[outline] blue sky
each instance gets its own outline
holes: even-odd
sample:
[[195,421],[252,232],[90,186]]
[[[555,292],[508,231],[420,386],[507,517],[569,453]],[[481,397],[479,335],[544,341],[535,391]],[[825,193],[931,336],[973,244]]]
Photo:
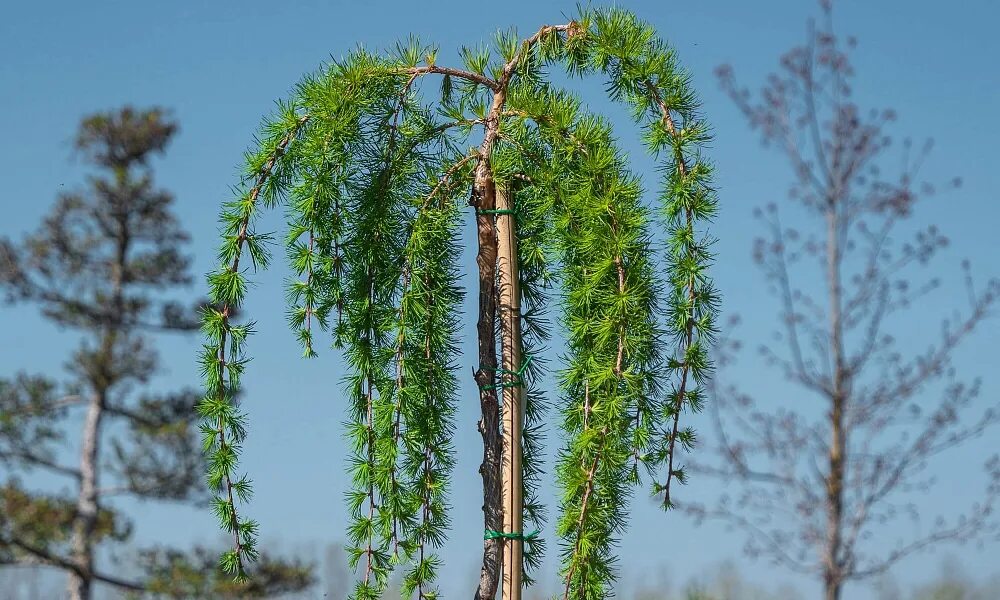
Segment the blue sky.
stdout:
[[[259,121],[304,73],[358,45],[380,49],[411,33],[441,45],[440,63],[453,62],[458,46],[489,39],[496,27],[514,25],[524,34],[573,12],[574,3],[509,1],[505,3],[338,1],[144,3],[131,1],[8,3],[0,23],[0,127],[8,141],[0,146],[2,235],[17,237],[37,224],[60,189],[82,185],[85,171],[71,153],[71,139],[81,115],[130,103],[173,108],[182,130],[155,170],[158,183],[176,195],[176,212],[193,237],[194,271],[200,275],[214,267],[217,210],[235,181],[239,160]],[[980,277],[1000,275],[994,258],[1000,250],[996,138],[1000,130],[999,38],[994,34],[1000,6],[988,0],[968,0],[947,11],[935,2],[912,0],[843,0],[837,6],[837,31],[858,36],[856,96],[863,107],[894,107],[901,116],[891,131],[937,141],[928,174],[932,179],[963,178],[965,186],[918,207],[915,224],[936,223],[953,242],[936,264],[943,277],[954,276],[959,261],[968,255]],[[705,0],[698,2],[619,2],[655,25],[691,71],[717,136],[710,152],[718,167],[721,213],[712,231],[720,239],[715,277],[725,296],[725,311],[744,314],[743,336],[766,335],[775,312],[750,256],[753,206],[784,199],[790,173],[778,157],[761,146],[716,84],[712,70],[721,63],[732,63],[740,80],[755,89],[786,49],[804,39],[806,18],[817,13],[815,3],[799,0]],[[282,282],[287,273],[280,267],[257,277],[247,310],[259,323],[249,351],[255,357],[245,381],[251,426],[244,463],[257,484],[251,512],[262,524],[264,540],[281,540],[282,546],[339,540],[345,523],[346,449],[340,438],[345,409],[337,394],[342,367],[331,350],[314,361],[300,361],[298,345],[285,326]],[[697,527],[679,514],[662,515],[640,492],[621,552],[628,579],[666,569],[677,580],[707,573],[722,560],[733,558],[750,579],[761,582],[788,581],[809,592],[814,584],[741,557],[742,536],[714,523]],[[443,588],[448,596],[466,593],[480,543],[479,437],[475,429],[477,405],[466,380],[456,439],[459,455],[453,498],[453,534],[443,556],[449,566]],[[1,377],[21,369],[51,373],[76,344],[76,338],[43,322],[33,307],[2,308]],[[137,540],[179,544],[218,539],[210,514],[136,504]],[[924,499],[929,515],[947,511],[956,494],[976,482],[980,454],[1000,447],[995,438],[979,441],[933,466],[943,485]],[[1000,388],[991,342],[1000,332],[993,320],[958,354],[963,374],[984,374],[983,398],[995,398]],[[166,368],[154,385],[197,384],[196,337],[166,340],[159,348]],[[944,293],[910,313],[905,328],[916,344],[934,334],[940,317],[959,302]],[[997,542],[984,548],[960,547],[950,551],[970,573],[994,570]],[[626,114],[602,101],[591,106],[621,125],[623,144],[649,170]],[[940,554],[908,559],[893,572],[899,580],[921,581],[937,570]],[[752,368],[752,364],[733,372],[753,391],[771,394],[783,390],[774,373]],[[716,484],[696,479],[682,493],[711,496]],[[281,229],[281,215],[273,215],[263,227]],[[868,598],[866,588],[851,589],[849,598]],[[461,372],[475,363],[468,352]],[[471,318],[465,347],[472,348]],[[206,290],[200,276],[194,293]]]

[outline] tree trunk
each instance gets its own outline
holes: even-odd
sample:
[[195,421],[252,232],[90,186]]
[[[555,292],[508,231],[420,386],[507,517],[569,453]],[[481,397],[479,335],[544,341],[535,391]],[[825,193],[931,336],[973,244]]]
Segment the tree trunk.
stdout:
[[842,584],[838,581],[824,581],[825,596],[825,600],[840,600],[841,596],[841,590]]
[[847,396],[846,381],[847,376],[843,348],[843,327],[841,309],[842,299],[840,265],[841,255],[839,240],[839,223],[836,204],[831,202],[827,214],[827,272],[830,307],[830,339],[833,368],[832,388],[830,396],[830,444],[828,460],[829,471],[826,484],[827,531],[824,561],[824,582],[827,600],[839,600],[842,581],[843,551],[843,500],[845,475],[847,434],[844,428],[844,413]]
[[[517,373],[522,366],[521,345],[519,270],[517,251],[516,224],[514,215],[501,212],[497,213],[498,273],[501,320],[501,342],[504,374],[497,380],[504,381],[502,410],[503,432],[501,479],[504,533],[523,534],[522,446],[521,439],[523,420],[523,386]],[[503,538],[503,569],[501,599],[506,600],[520,600],[522,587],[523,539]],[[497,211],[512,210],[513,204],[507,190],[497,189]]]
[[[93,537],[99,513],[98,496],[98,479],[101,427],[108,391],[116,382],[114,363],[114,350],[122,328],[122,318],[125,312],[125,303],[123,289],[131,239],[128,210],[124,205],[114,210],[114,217],[119,229],[115,232],[116,244],[116,254],[110,275],[111,291],[111,304],[114,310],[102,333],[100,349],[92,358],[94,362],[88,375],[93,390],[81,436],[80,481],[71,541],[71,560],[76,564],[76,571],[70,571],[68,589],[71,600],[90,600],[92,594],[93,572]],[[126,167],[115,167],[116,180],[120,190],[128,189],[128,172]]]
[[71,558],[78,570],[69,572],[68,595],[73,600],[91,600],[93,564],[93,545],[92,540],[98,517],[97,489],[100,428],[104,410],[104,395],[96,392],[91,398],[83,427],[81,443],[80,484],[71,540]]
[[[502,529],[501,482],[501,462],[500,413],[496,390],[489,387],[497,374],[496,344],[497,260],[497,234],[494,216],[489,212],[496,209],[496,187],[490,162],[494,144],[499,135],[500,117],[506,98],[506,85],[513,67],[511,62],[505,69],[505,75],[495,92],[490,110],[485,123],[484,137],[479,149],[479,161],[476,167],[472,204],[477,210],[476,224],[479,249],[477,255],[480,303],[477,327],[480,365],[474,376],[479,387],[482,416],[479,426],[484,445],[484,458],[480,470],[483,480],[484,503],[483,505],[485,529],[496,531]],[[502,538],[484,539],[484,552],[480,582],[475,596],[476,600],[493,600],[498,586],[502,561],[501,550]]]
[[[483,439],[484,454],[480,470],[483,482],[483,508],[485,529],[498,530],[502,525],[500,474],[501,442],[500,437],[499,409],[496,390],[487,388],[493,381],[497,365],[495,328],[496,316],[496,276],[497,240],[492,215],[479,213],[476,218],[478,242],[477,264],[479,271],[479,316],[477,326],[480,365],[474,375],[479,390],[482,417],[478,427]],[[497,590],[501,564],[500,539],[485,539],[480,580],[475,596],[476,600],[493,600]],[[496,192],[491,172],[481,164],[474,189],[474,205],[478,211],[494,210],[496,205]]]

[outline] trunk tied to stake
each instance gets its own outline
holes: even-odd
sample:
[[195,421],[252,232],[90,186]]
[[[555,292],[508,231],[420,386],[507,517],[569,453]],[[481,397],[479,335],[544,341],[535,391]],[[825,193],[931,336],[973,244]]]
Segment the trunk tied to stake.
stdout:
[[[549,302],[557,300],[567,348],[559,374],[558,408],[565,437],[554,475],[561,499],[555,533],[563,549],[561,576],[566,600],[606,597],[615,588],[615,548],[627,521],[627,504],[644,471],[668,508],[670,483],[685,480],[678,454],[692,446],[695,434],[679,425],[682,412],[699,409],[699,387],[711,367],[706,351],[714,331],[718,297],[707,274],[710,240],[697,230],[717,209],[710,170],[699,148],[710,139],[688,77],[653,29],[623,9],[585,10],[569,24],[542,27],[527,39],[500,32],[493,50],[462,49],[463,68],[436,65],[437,49],[411,42],[385,57],[359,50],[307,77],[264,128],[259,148],[248,153],[247,188],[226,210],[222,268],[212,278],[214,299],[221,307],[239,308],[247,286],[238,258],[245,250],[254,266],[267,264],[266,237],[253,229],[258,206],[289,205],[291,217],[287,248],[299,280],[290,284],[291,321],[309,358],[316,355],[313,327],[330,329],[347,359],[346,391],[351,425],[350,559],[359,576],[352,598],[372,600],[381,596],[396,566],[405,565],[403,596],[437,597],[438,550],[446,539],[458,396],[457,360],[463,291],[460,284],[461,210],[475,209],[479,363],[474,372],[481,412],[484,539],[477,600],[519,600],[544,549],[539,483],[554,476],[542,473],[540,430],[550,418],[537,384]],[[218,494],[214,506],[235,545],[223,564],[239,578],[255,557],[257,525],[236,507],[250,498],[249,479],[235,473],[246,424],[234,401],[247,357],[243,352],[250,327],[232,325],[228,313],[211,317],[214,328],[206,353],[209,395],[200,408]],[[656,210],[642,199],[642,187],[608,122],[587,112],[579,98],[547,81],[546,68],[561,64],[570,74],[600,74],[612,98],[628,105],[669,175]],[[665,231],[665,252],[659,257],[652,231]],[[440,77],[440,96],[423,83]]]

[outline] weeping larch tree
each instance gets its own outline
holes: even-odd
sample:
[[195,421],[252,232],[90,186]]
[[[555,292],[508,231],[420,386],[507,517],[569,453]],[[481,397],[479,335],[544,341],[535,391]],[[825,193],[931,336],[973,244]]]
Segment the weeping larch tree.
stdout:
[[[349,492],[351,561],[358,575],[353,598],[378,598],[396,565],[404,565],[403,596],[435,597],[439,549],[448,529],[448,482],[453,470],[460,307],[459,257],[462,210],[474,210],[478,249],[478,367],[473,370],[481,407],[484,538],[482,570],[475,598],[519,598],[543,549],[536,533],[525,533],[525,522],[540,528],[544,514],[538,499],[540,428],[546,405],[536,383],[542,366],[537,354],[549,335],[541,316],[556,295],[567,347],[559,377],[559,410],[565,437],[556,468],[564,598],[606,598],[615,583],[615,542],[626,524],[629,494],[648,477],[663,507],[671,507],[670,483],[686,479],[676,453],[694,443],[694,433],[679,422],[681,413],[701,406],[699,384],[711,368],[706,353],[713,332],[718,300],[708,274],[711,240],[698,229],[716,213],[711,167],[699,153],[709,137],[687,74],[654,30],[624,10],[584,10],[568,24],[543,27],[524,40],[511,31],[498,33],[493,49],[461,49],[462,68],[437,65],[436,49],[412,40],[381,56],[360,49],[304,78],[265,124],[255,146],[247,154],[243,182],[222,213],[223,233],[219,270],[209,276],[215,307],[204,312],[206,396],[199,406],[216,511],[234,546],[220,559],[236,578],[248,578],[257,549],[258,524],[243,513],[252,485],[236,464],[246,436],[246,416],[234,401],[248,357],[244,348],[253,324],[238,324],[230,317],[246,298],[248,261],[255,270],[269,263],[269,237],[253,227],[261,208],[286,207],[290,220],[285,245],[297,279],[289,285],[290,321],[309,357],[316,355],[316,332],[328,330],[347,358],[353,491]],[[579,97],[546,81],[546,68],[561,63],[570,75],[601,74],[612,98],[629,106],[651,152],[663,158],[658,210],[642,202],[642,190],[605,119],[587,113]],[[653,226],[667,231],[663,255],[650,236]]]

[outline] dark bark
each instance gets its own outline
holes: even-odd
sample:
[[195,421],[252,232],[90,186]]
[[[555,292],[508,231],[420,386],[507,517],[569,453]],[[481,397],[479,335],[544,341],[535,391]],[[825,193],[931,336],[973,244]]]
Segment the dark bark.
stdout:
[[[483,503],[485,529],[500,530],[502,517],[501,506],[500,471],[501,441],[499,427],[499,408],[496,390],[484,388],[493,382],[493,375],[497,367],[495,325],[496,317],[496,276],[497,242],[492,215],[477,214],[477,220],[479,287],[479,316],[477,325],[480,368],[475,372],[475,379],[480,391],[481,417],[479,429],[483,439],[484,454],[480,470],[483,482]],[[494,599],[498,585],[501,562],[501,544],[499,538],[484,540],[483,561],[479,584],[475,596],[476,600]],[[487,169],[480,169],[488,172],[481,180],[478,169],[473,205],[479,210],[495,210],[495,184]]]
[[[476,167],[472,203],[476,210],[480,306],[477,326],[479,355],[480,362],[475,377],[479,390],[482,415],[479,426],[484,446],[484,458],[480,470],[483,480],[484,504],[484,525],[487,530],[499,531],[503,526],[501,476],[502,438],[500,434],[500,415],[498,397],[495,389],[483,389],[492,384],[497,370],[496,335],[498,243],[494,215],[482,212],[496,210],[496,187],[490,160],[494,145],[499,135],[500,115],[506,100],[506,91],[513,69],[513,61],[506,65],[497,86],[489,114],[485,122],[484,138],[480,146],[479,162]],[[502,538],[484,539],[484,552],[480,580],[475,596],[476,600],[493,599],[496,595],[502,564]]]

